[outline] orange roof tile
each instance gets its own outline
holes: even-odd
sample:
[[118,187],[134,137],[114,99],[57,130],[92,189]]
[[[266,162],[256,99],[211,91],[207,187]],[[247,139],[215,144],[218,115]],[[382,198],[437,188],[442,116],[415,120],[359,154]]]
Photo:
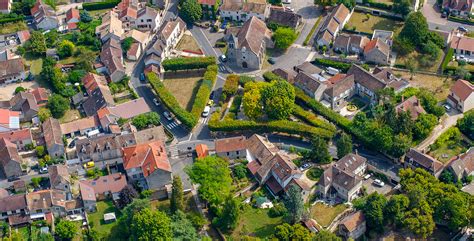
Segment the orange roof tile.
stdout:
[[153,172],[158,169],[164,170],[172,173],[170,162],[169,162],[163,142],[159,140],[154,141],[129,147],[122,148],[124,163],[124,168],[127,170],[133,168],[141,168],[145,177],[149,176]]

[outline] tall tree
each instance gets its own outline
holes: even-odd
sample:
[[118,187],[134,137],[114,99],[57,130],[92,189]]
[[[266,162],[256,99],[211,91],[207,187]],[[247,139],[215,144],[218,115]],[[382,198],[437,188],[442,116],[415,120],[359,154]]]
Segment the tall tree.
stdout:
[[406,39],[411,40],[414,45],[420,47],[424,44],[427,39],[428,33],[429,32],[428,28],[428,24],[426,20],[426,19],[421,12],[413,12],[409,14],[404,26],[401,31],[399,35],[401,37]]
[[401,226],[403,221],[405,217],[405,213],[407,210],[409,206],[409,199],[404,195],[393,195],[387,203],[384,209],[384,214],[385,218],[388,222],[393,223],[399,227]]
[[191,241],[198,240],[198,236],[196,230],[191,222],[182,211],[178,210],[177,210],[170,220],[172,220],[171,225],[171,227],[173,235],[173,239],[178,240],[182,240]]
[[284,50],[288,49],[295,40],[296,40],[297,36],[296,32],[293,29],[285,27],[278,27],[274,33],[273,38],[275,42],[275,47],[279,49]]
[[173,177],[172,190],[170,202],[170,209],[172,213],[176,213],[178,211],[184,211],[184,206],[183,189],[182,182],[180,176],[177,175]]
[[213,221],[213,225],[218,226],[221,230],[225,231],[229,231],[233,230],[237,226],[240,214],[240,203],[238,199],[236,199],[229,195],[226,199],[223,205],[223,209]]
[[352,141],[351,136],[347,135],[346,133],[342,133],[339,137],[336,142],[337,151],[337,155],[339,159],[350,153],[352,153]]
[[207,157],[199,159],[191,166],[186,167],[186,171],[193,183],[200,184],[199,189],[199,193],[202,198],[212,204],[220,204],[230,193],[231,186],[232,180],[230,170],[226,161],[219,157],[215,156],[207,156]]
[[409,0],[395,0],[392,8],[393,12],[400,14],[404,17],[408,15],[410,12],[411,1]]
[[73,222],[65,220],[60,220],[58,224],[56,225],[55,230],[55,234],[59,237],[64,240],[71,240],[75,236],[78,231],[78,229],[76,225]]
[[49,109],[51,113],[54,118],[61,118],[70,107],[69,104],[69,100],[57,94],[53,94],[53,95],[49,97],[47,106]]
[[331,155],[329,154],[327,141],[322,138],[318,136],[317,136],[313,138],[312,143],[312,150],[309,152],[308,157],[312,162],[326,164],[324,163],[329,163],[333,160],[332,159]]
[[133,214],[132,222],[130,227],[132,240],[149,241],[156,240],[157,237],[164,240],[171,240],[173,236],[171,228],[171,221],[169,217],[164,213],[160,211],[153,211],[150,209],[144,209],[134,215]]
[[317,233],[313,239],[313,241],[342,241],[342,239],[334,234],[326,230],[321,230],[321,231]]
[[433,212],[426,200],[421,200],[417,207],[413,208],[407,212],[404,221],[403,219],[403,224],[410,230],[417,235],[419,235],[423,238],[425,238],[433,232],[435,225],[432,215]]
[[45,54],[46,52],[46,43],[44,35],[41,32],[37,31],[33,31],[31,35],[29,40],[25,43],[25,47],[27,51],[36,56],[41,56]]
[[382,195],[375,192],[371,194],[367,197],[365,206],[363,208],[364,216],[365,214],[368,229],[377,231],[378,232],[382,232],[384,227],[384,213],[383,211],[385,207],[387,201],[385,197],[385,196]]
[[287,208],[288,212],[288,216],[290,223],[296,223],[301,220],[304,210],[304,204],[303,199],[300,188],[299,188],[295,185],[292,184],[288,190],[284,201],[285,207]]
[[262,90],[262,99],[264,107],[265,112],[270,119],[280,120],[288,118],[293,111],[295,99],[295,93],[294,88],[289,82],[285,81],[272,81],[271,84]]
[[202,10],[201,5],[196,1],[198,0],[185,0],[185,1],[182,5],[180,12],[181,13],[184,20],[189,23],[193,23],[201,19],[202,15]]
[[464,117],[458,120],[457,125],[460,131],[471,138],[474,139],[474,110],[470,110],[464,114]]
[[245,89],[244,94],[242,100],[242,104],[245,115],[249,118],[253,120],[255,120],[260,119],[263,115],[263,106],[261,98],[261,88],[268,83],[261,82],[257,83],[253,82],[250,82],[245,84]]
[[59,44],[58,49],[58,55],[62,58],[69,57],[73,54],[75,49],[75,45],[70,41],[68,40],[64,40]]

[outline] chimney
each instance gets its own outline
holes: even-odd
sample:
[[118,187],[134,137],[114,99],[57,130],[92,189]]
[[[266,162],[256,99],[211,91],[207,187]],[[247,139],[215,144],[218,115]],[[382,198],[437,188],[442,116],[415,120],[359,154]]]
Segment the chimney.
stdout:
[[402,101],[403,103],[405,98],[403,94],[402,96]]
[[358,149],[355,149],[355,154],[358,155]]

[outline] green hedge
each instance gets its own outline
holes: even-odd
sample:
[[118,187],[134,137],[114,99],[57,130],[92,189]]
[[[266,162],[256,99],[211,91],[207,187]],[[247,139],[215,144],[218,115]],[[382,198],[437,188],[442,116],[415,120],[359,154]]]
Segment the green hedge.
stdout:
[[322,14],[317,20],[316,22],[311,29],[309,33],[306,37],[303,43],[303,46],[307,46],[307,45],[311,39],[311,38],[313,35],[315,31],[319,25],[319,21],[320,22],[322,18]]
[[206,68],[210,65],[212,65],[216,64],[216,60],[215,57],[191,57],[189,58],[177,58],[167,59],[165,60],[161,63],[165,71],[191,70],[194,69],[202,69]]
[[9,23],[23,21],[24,19],[24,17],[23,16],[19,16],[15,18],[8,18],[0,19],[0,24],[4,24]]
[[227,76],[227,77],[223,87],[222,92],[228,98],[237,93],[239,82],[240,77],[238,75],[234,74],[231,74]]
[[363,4],[367,4],[370,7],[384,10],[388,10],[388,11],[392,10],[392,5],[386,4],[386,3],[370,1],[370,0]]
[[209,99],[209,97],[215,82],[217,78],[217,72],[218,70],[217,65],[209,65],[205,73],[201,84],[198,90],[192,106],[191,113],[197,121],[199,119]]
[[113,8],[120,3],[120,0],[106,0],[108,1],[100,2],[89,2],[83,3],[82,7],[83,7],[84,10],[89,10],[87,11],[106,9]]
[[221,113],[217,112],[212,115],[208,124],[210,131],[223,131],[227,132],[238,131],[249,131],[263,133],[274,132],[278,132],[290,134],[300,135],[308,138],[312,138],[314,136],[319,136],[323,138],[328,139],[333,138],[334,132],[325,129],[313,127],[308,125],[296,122],[285,120],[265,122],[258,122],[247,120],[236,120],[228,118],[220,121],[219,122],[220,114]]
[[191,129],[197,124],[198,120],[195,116],[181,107],[179,103],[176,99],[165,87],[156,74],[152,73],[147,74],[147,78],[158,96],[162,102],[170,111],[176,115],[177,119],[181,121],[184,125]]
[[442,63],[441,68],[443,72],[445,72],[448,66],[448,65],[452,59],[454,54],[454,49],[450,48],[449,49]]
[[286,80],[277,75],[270,71],[265,72],[263,75],[262,75],[265,81],[270,82],[274,80],[281,81],[279,80],[283,81],[287,81]]
[[[315,59],[312,63],[316,65],[322,66],[325,67],[332,67],[338,69],[342,72],[346,73],[350,68],[353,65],[350,63],[341,62],[327,59]],[[369,66],[366,64],[362,64],[361,67],[367,70],[369,70]]]
[[298,119],[302,120],[311,125],[317,127],[321,128],[326,129],[335,133],[336,129],[333,125],[317,117],[316,115],[309,111],[304,110],[303,108],[297,105],[295,105],[293,111],[293,115],[295,115]]
[[473,21],[466,19],[458,17],[453,16],[449,16],[448,19],[452,21],[466,24],[470,25],[474,25],[474,21]]

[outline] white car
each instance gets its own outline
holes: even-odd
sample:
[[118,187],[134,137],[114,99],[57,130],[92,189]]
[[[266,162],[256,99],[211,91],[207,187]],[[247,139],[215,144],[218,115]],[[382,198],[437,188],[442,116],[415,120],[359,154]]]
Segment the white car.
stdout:
[[160,104],[160,102],[155,98],[154,97],[153,101],[156,106],[159,106]]
[[163,114],[167,120],[171,121],[172,119],[173,121],[173,117],[172,114],[166,111],[163,113]]
[[384,182],[378,179],[375,179],[373,183],[375,185],[381,187],[382,187],[386,184]]
[[202,113],[202,117],[208,117],[210,112],[210,106],[206,106],[203,111]]
[[364,180],[368,180],[371,176],[370,172],[368,175],[367,173],[364,177],[363,176]]

